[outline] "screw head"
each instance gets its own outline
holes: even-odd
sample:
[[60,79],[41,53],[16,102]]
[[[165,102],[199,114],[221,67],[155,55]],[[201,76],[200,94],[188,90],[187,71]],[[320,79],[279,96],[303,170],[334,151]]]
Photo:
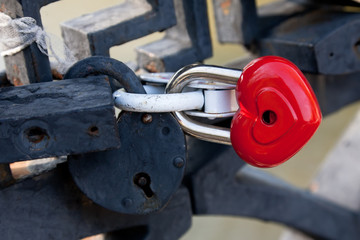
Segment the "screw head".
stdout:
[[142,122],[146,124],[147,124],[151,123],[153,119],[152,120],[152,115],[151,114],[147,114],[147,113],[143,115],[142,118]]
[[173,165],[178,168],[182,168],[185,164],[185,160],[181,157],[176,157],[173,161]]

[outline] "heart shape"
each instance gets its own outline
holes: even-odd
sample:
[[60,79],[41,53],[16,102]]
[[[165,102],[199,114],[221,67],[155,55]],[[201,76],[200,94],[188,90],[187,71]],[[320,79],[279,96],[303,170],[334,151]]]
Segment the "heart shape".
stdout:
[[250,164],[259,167],[274,167],[286,161],[290,158],[304,146],[313,135],[320,124],[322,116],[316,97],[305,77],[299,69],[292,63],[284,58],[273,56],[266,56],[254,60],[245,67],[236,87],[236,97],[240,107],[233,119],[231,125],[231,132],[230,136],[232,144],[237,154],[244,160]]

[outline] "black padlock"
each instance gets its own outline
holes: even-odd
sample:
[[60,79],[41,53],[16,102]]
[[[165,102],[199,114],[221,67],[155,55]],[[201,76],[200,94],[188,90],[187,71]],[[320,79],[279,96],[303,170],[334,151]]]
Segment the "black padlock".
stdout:
[[[117,121],[121,143],[121,147],[115,150],[77,155],[69,157],[69,165],[70,171],[77,185],[91,200],[104,207],[114,211],[129,214],[146,214],[157,211],[164,207],[181,184],[185,168],[186,158],[186,147],[184,134],[179,124],[170,113],[153,114],[145,113],[121,112]],[[80,62],[69,70],[69,77],[84,77],[88,74],[105,74],[117,81],[117,87],[122,86],[129,92],[145,93],[144,89],[135,74],[124,64],[113,59],[101,57],[91,57]]]

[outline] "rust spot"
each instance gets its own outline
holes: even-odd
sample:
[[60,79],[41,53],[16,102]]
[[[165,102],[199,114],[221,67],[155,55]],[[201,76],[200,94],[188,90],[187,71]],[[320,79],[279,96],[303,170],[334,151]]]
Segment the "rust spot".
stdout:
[[15,63],[13,66],[13,70],[16,75],[18,75],[20,72],[18,67]]
[[158,72],[158,70],[155,62],[153,61],[152,61],[148,63],[145,67],[148,71],[154,73],[154,72]]
[[6,13],[7,11],[4,3],[2,3],[0,8],[0,12]]
[[12,80],[14,86],[22,86],[23,84],[19,78],[15,77],[13,77]]
[[87,133],[91,136],[99,136],[99,130],[97,126],[93,125],[89,127]]
[[17,65],[15,64],[11,67],[13,68],[13,72],[15,76],[11,79],[14,86],[20,86],[24,85],[21,81],[19,77],[18,77],[20,73],[20,71]]
[[151,123],[153,119],[151,114],[144,114],[142,117],[142,122],[146,124],[147,124]]
[[48,134],[47,134],[46,130],[43,129],[39,127],[34,127],[27,129],[25,132],[26,136],[31,143],[37,144],[41,142],[47,137],[49,138]]
[[228,15],[230,12],[231,4],[231,0],[227,0],[223,2],[220,4],[220,6],[222,10],[224,15]]
[[55,69],[51,69],[52,77],[57,80],[63,80],[63,75]]

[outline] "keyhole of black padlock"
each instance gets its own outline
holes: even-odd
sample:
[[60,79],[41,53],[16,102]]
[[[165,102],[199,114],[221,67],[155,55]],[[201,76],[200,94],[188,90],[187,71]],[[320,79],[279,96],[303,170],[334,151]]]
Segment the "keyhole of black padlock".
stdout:
[[142,189],[145,194],[147,198],[149,198],[153,197],[154,194],[150,186],[151,182],[151,178],[150,177],[147,173],[142,172],[136,174],[133,179],[135,185]]

